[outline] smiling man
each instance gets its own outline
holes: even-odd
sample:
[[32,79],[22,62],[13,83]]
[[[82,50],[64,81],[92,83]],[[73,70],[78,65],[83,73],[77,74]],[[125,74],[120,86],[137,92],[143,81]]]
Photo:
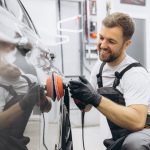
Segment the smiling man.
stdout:
[[108,139],[104,141],[104,143],[108,150],[145,150],[150,149],[150,128],[149,130],[150,120],[149,116],[150,112],[150,80],[149,75],[145,68],[133,58],[129,56],[126,52],[127,48],[132,42],[132,36],[134,32],[135,28],[133,21],[130,16],[124,13],[116,12],[108,16],[103,20],[101,29],[99,35],[99,40],[97,45],[97,49],[99,54],[99,61],[95,65],[91,74],[91,84],[84,78],[80,76],[80,81],[70,81],[69,87],[73,98],[79,100],[86,105],[91,104],[99,111],[106,116],[112,135],[112,139]]

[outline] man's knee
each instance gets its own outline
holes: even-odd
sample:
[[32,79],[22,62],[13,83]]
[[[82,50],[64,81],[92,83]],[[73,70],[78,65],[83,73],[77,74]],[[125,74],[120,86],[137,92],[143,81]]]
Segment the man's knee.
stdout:
[[123,143],[122,146],[121,150],[146,150],[147,149],[145,144],[144,143],[143,139],[141,138],[143,137],[136,136],[133,134],[132,134],[128,136]]

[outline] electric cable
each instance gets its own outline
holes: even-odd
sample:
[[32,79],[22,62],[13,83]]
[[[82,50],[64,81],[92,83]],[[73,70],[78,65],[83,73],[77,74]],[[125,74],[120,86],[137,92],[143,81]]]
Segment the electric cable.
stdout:
[[46,150],[48,150],[48,149],[45,143],[45,120],[44,113],[42,113],[43,119],[43,146],[44,146]]
[[83,111],[81,111],[81,115],[82,127],[82,140],[83,146],[83,150],[85,150],[84,137],[84,120],[85,112]]

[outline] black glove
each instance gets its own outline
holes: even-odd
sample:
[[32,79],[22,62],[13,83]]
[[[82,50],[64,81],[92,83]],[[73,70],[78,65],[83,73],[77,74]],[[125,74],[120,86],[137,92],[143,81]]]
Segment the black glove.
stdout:
[[90,104],[94,106],[94,107],[98,107],[99,104],[101,100],[101,95],[96,92],[93,88],[91,84],[83,77],[80,76],[79,79],[82,81],[73,81],[73,80],[69,82],[69,86],[71,95],[72,98],[77,99],[81,101],[87,105],[88,104]]
[[[73,99],[76,105],[79,109],[83,111],[86,107],[88,105],[78,99]],[[82,79],[83,78],[79,77],[80,81],[82,81]],[[80,78],[81,78],[81,79],[80,80]]]
[[73,99],[75,104],[76,104],[76,105],[80,110],[84,110],[85,109],[87,104],[86,104],[83,102],[77,99]]
[[19,101],[19,103],[23,111],[25,111],[29,108],[32,108],[40,99],[40,86],[35,83],[33,83],[29,88],[28,92],[27,93],[23,98],[23,99]]

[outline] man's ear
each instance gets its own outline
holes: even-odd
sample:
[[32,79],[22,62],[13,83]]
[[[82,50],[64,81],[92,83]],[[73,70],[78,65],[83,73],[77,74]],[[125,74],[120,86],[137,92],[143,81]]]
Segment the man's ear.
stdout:
[[125,45],[125,49],[129,48],[128,47],[132,42],[131,38],[130,40],[128,40],[126,41],[124,47]]

